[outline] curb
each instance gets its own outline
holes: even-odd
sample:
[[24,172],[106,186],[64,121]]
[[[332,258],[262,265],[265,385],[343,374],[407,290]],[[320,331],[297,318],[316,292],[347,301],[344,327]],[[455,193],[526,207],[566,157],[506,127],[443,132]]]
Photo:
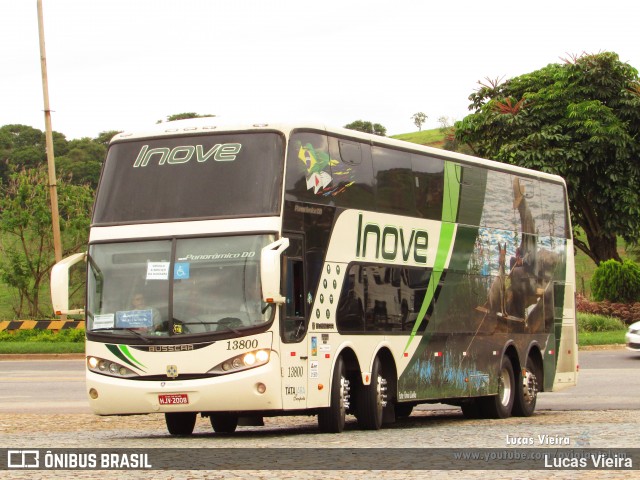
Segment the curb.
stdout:
[[85,320],[65,320],[67,321],[59,320],[13,320],[11,321],[0,321],[0,331],[33,330],[31,329],[40,330],[55,330],[57,331],[67,329],[85,329]]
[[85,359],[85,353],[74,353],[72,354],[0,354],[0,361],[23,360],[66,360]]
[[578,350],[580,351],[601,350],[616,350],[625,349],[627,345],[623,344],[609,344],[605,345],[591,345],[579,346]]

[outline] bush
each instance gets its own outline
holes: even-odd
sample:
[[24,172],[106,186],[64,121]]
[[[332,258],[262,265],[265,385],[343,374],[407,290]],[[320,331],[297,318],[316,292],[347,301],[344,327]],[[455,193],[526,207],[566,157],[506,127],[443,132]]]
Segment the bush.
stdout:
[[640,301],[640,266],[636,263],[630,260],[626,260],[622,263],[615,260],[608,260],[600,264],[595,271],[591,283],[591,288],[594,300],[598,301],[607,300],[613,302],[630,303]]
[[588,300],[583,296],[579,294],[576,297],[576,310],[580,313],[586,313],[597,314],[610,317],[615,317],[620,319],[628,325],[640,320],[640,302],[627,304],[623,303],[612,303],[608,301],[598,302],[593,302]]
[[619,319],[602,315],[594,314],[578,313],[577,317],[578,319],[578,332],[601,332],[624,331],[626,328],[625,324]]

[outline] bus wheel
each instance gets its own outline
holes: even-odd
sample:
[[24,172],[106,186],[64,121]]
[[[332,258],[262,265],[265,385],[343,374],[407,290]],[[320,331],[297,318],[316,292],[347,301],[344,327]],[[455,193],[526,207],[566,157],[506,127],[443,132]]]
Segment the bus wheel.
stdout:
[[380,359],[377,356],[374,361],[371,376],[371,381],[370,385],[362,387],[361,393],[358,397],[359,402],[358,409],[358,422],[361,428],[369,430],[377,430],[381,428],[383,419],[383,413],[388,401],[387,392],[387,381],[383,376]]
[[539,383],[541,379],[538,368],[536,364],[530,356],[527,360],[525,370],[518,378],[522,379],[518,382],[513,411],[514,415],[526,417],[530,416],[534,413],[539,389]]
[[223,433],[227,434],[234,433],[238,425],[238,418],[236,415],[224,414],[216,414],[210,416],[210,420],[213,430],[217,433]]
[[165,413],[165,419],[168,431],[172,435],[191,435],[195,425],[197,414],[192,412],[175,412],[173,413]]
[[507,418],[511,415],[514,403],[516,387],[513,367],[509,358],[503,356],[498,381],[498,394],[494,396],[485,397],[484,413],[487,418]]
[[334,369],[331,387],[330,406],[319,411],[318,418],[319,429],[323,432],[328,433],[340,433],[344,430],[346,412],[349,408],[350,392],[350,382],[346,377],[344,361],[342,357],[338,357]]

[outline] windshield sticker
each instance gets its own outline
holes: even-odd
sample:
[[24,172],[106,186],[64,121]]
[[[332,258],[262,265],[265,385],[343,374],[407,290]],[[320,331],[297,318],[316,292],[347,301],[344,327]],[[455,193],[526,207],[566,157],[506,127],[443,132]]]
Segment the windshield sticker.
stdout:
[[253,258],[257,255],[255,251],[246,251],[242,252],[230,252],[222,253],[200,254],[189,254],[183,257],[178,260],[185,261],[197,261],[202,260],[206,261],[215,260],[238,259],[249,258]]
[[95,315],[93,319],[93,330],[100,329],[109,328],[113,328],[115,323],[115,316],[112,312],[111,314],[105,314]]
[[120,311],[116,312],[116,326],[119,328],[147,328],[153,326],[153,312],[150,308],[145,310],[140,310]]
[[190,279],[190,264],[186,262],[179,262],[174,265],[174,279],[179,280]]
[[169,270],[170,262],[149,262],[147,265],[147,269],[146,280],[168,280],[169,276]]

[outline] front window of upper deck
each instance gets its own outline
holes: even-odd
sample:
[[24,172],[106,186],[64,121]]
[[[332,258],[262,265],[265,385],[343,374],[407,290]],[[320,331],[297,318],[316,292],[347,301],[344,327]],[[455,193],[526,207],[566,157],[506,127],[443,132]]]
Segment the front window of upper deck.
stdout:
[[110,335],[153,338],[199,334],[223,334],[236,336],[267,324],[273,316],[273,309],[262,301],[260,278],[260,254],[263,247],[274,240],[274,235],[246,235],[242,236],[125,242],[91,245],[89,251],[89,271],[87,291],[87,331]]
[[266,132],[252,133],[232,133],[158,138],[121,142],[112,144],[107,155],[97,195],[93,218],[93,225],[193,219],[275,215],[279,214],[284,156],[284,142],[282,134]]

